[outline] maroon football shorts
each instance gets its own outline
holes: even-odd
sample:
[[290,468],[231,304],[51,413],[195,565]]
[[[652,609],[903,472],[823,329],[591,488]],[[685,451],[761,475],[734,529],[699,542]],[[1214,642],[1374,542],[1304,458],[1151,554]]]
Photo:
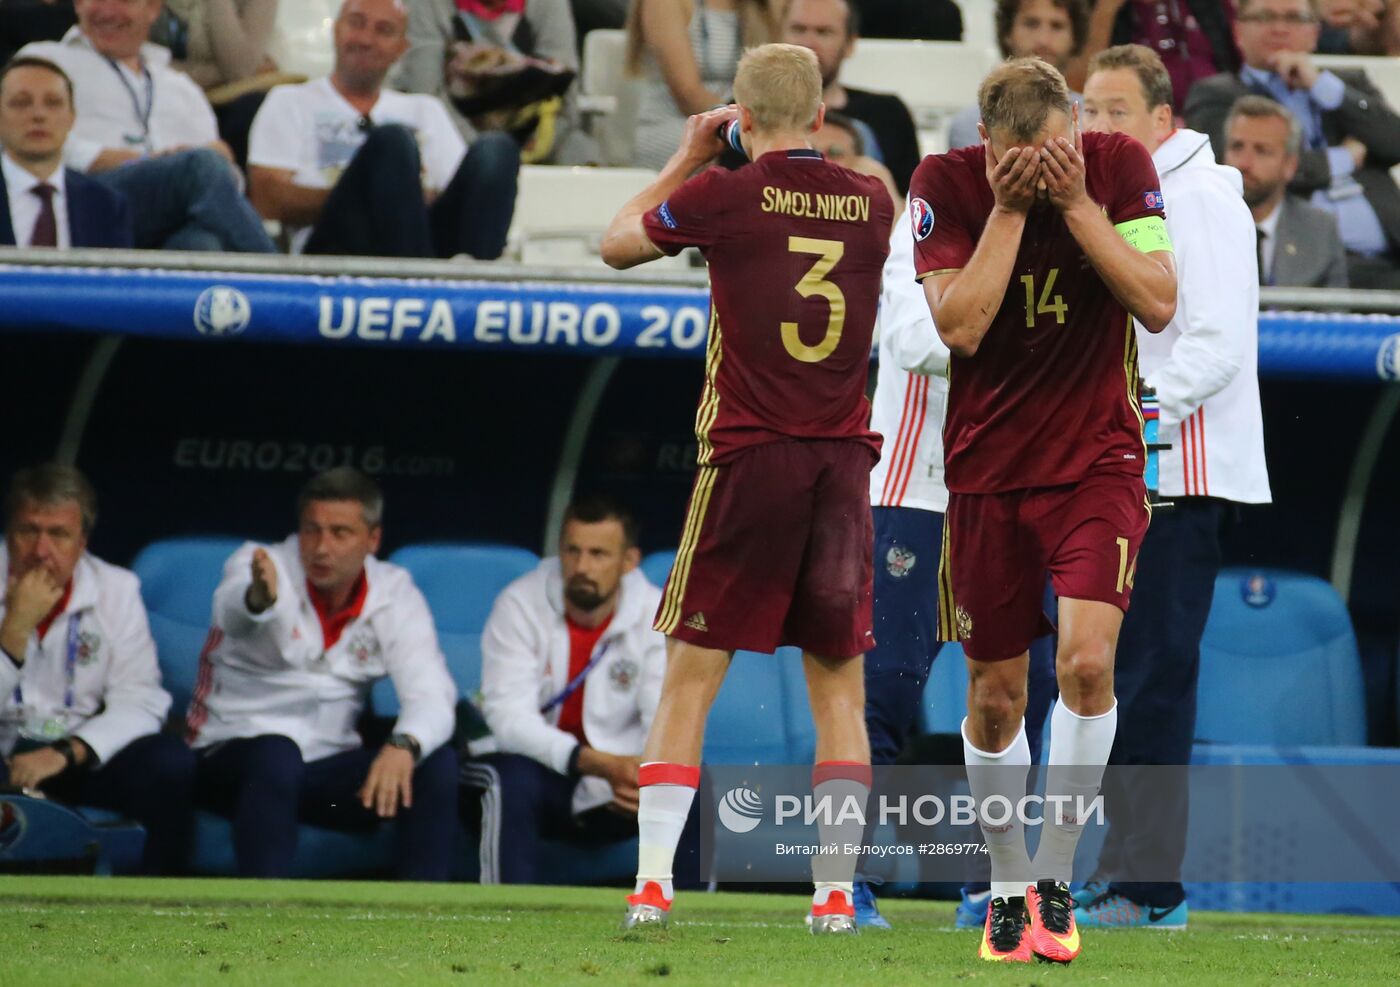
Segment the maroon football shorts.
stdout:
[[1010,659],[1026,652],[1033,640],[1054,630],[1042,608],[1047,571],[1058,597],[1109,603],[1127,611],[1139,549],[1152,515],[1141,476],[1105,473],[1090,476],[1076,484],[989,494],[950,494],[946,516],[940,572],[939,639],[961,642],[968,658],[988,662]]
[[778,441],[749,448],[721,465],[699,467],[677,556],[667,582],[654,626],[664,634],[702,647],[770,653],[783,645],[794,645],[823,658],[846,658],[863,654],[874,642],[872,627],[872,521],[869,503],[869,474],[876,456],[866,444],[853,440]]

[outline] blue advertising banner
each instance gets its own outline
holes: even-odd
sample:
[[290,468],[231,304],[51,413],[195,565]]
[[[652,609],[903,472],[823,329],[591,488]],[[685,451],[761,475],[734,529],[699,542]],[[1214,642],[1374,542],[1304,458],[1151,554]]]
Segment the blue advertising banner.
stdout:
[[[259,342],[412,349],[451,348],[467,350],[537,351],[649,357],[696,356],[704,352],[708,322],[708,292],[693,288],[639,285],[332,277],[121,268],[77,268],[0,265],[0,332],[51,330],[126,334],[167,339],[237,339]],[[1260,367],[1267,375],[1400,380],[1400,316],[1267,311],[1260,316]]]

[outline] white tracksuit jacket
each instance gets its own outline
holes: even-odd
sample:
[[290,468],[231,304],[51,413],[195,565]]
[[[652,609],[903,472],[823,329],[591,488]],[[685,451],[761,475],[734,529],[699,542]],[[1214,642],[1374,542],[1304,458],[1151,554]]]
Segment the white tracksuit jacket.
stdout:
[[[211,634],[202,655],[199,677],[188,717],[193,746],[201,748],[226,740],[269,734],[285,735],[297,743],[305,760],[311,761],[363,746],[355,727],[375,680],[391,677],[401,708],[393,731],[413,735],[425,757],[452,738],[457,690],[439,646],[432,614],[406,568],[371,557],[366,559],[367,596],[360,614],[350,621],[333,647],[324,649],[321,625],[307,590],[295,534],[280,544],[262,546],[247,542],[230,557],[214,597]],[[260,546],[266,548],[277,570],[277,603],[259,615],[250,614],[245,604],[254,550]]]
[[[565,773],[578,739],[556,726],[562,704],[543,715],[539,710],[562,690],[569,680],[570,641],[563,608],[563,576],[558,557],[544,558],[536,569],[512,582],[497,598],[483,632],[482,711],[494,737],[497,751],[528,756],[559,773]],[[584,681],[583,728],[591,747],[611,754],[640,755],[658,704],[666,663],[664,637],[651,627],[660,599],[660,592],[638,568],[623,578],[616,612],[596,648],[608,650]],[[611,788],[603,778],[583,777],[574,793],[573,807],[576,814],[612,801]]]
[[[155,646],[135,574],[85,553],[75,567],[71,599],[40,642],[36,633],[31,636],[21,669],[0,655],[0,753],[11,753],[21,725],[14,697],[17,685],[33,718],[67,723],[67,732],[85,742],[104,763],[136,739],[160,731],[172,700],[161,686]],[[65,710],[70,624],[77,621],[72,708]],[[8,553],[0,546],[0,574],[9,572]],[[0,598],[0,620],[4,613],[4,601]]]
[[1176,316],[1161,334],[1150,334],[1138,325],[1140,369],[1147,383],[1156,389],[1160,406],[1160,441],[1173,446],[1159,455],[1160,492],[1165,497],[1208,496],[1243,503],[1269,503],[1271,496],[1265,460],[1258,380],[1258,300],[1256,238],[1253,219],[1242,198],[1242,178],[1236,169],[1216,164],[1207,135],[1184,129],[1176,131],[1153,155],[1165,201],[1167,227],[1174,246],[1179,288]]

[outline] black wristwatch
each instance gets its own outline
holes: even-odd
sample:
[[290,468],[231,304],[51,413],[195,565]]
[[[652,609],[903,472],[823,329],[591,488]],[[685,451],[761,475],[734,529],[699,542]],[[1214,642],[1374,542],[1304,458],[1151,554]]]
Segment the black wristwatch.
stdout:
[[77,760],[72,739],[65,737],[50,745],[53,750],[61,754],[64,758],[66,763],[65,772],[73,770],[77,765]]
[[386,741],[387,746],[403,749],[409,751],[413,758],[415,765],[421,760],[421,747],[418,741],[410,735],[405,733],[394,733]]

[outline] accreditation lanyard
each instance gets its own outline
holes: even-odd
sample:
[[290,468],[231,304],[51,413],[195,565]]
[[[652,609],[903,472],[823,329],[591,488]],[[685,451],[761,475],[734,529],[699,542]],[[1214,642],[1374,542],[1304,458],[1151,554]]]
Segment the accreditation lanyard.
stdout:
[[[75,703],[75,678],[80,640],[80,614],[76,612],[69,616],[66,648],[64,706],[65,710],[71,710]],[[17,683],[14,689],[14,700],[16,707],[23,707],[23,695],[21,685]]]
[[144,107],[139,95],[119,63],[113,59],[107,58],[108,63],[121,81],[130,98],[134,113],[141,126],[140,135],[123,134],[123,139],[130,145],[140,144],[148,153],[151,149],[150,142],[150,124],[154,103],[154,88],[153,77],[147,68],[143,59],[141,63],[141,72],[145,85],[145,100]]
[[568,682],[563,690],[546,703],[540,709],[540,714],[545,715],[563,703],[582,686],[585,679],[591,671],[601,660],[605,655],[611,643],[610,641],[604,643],[593,655],[583,669]]

